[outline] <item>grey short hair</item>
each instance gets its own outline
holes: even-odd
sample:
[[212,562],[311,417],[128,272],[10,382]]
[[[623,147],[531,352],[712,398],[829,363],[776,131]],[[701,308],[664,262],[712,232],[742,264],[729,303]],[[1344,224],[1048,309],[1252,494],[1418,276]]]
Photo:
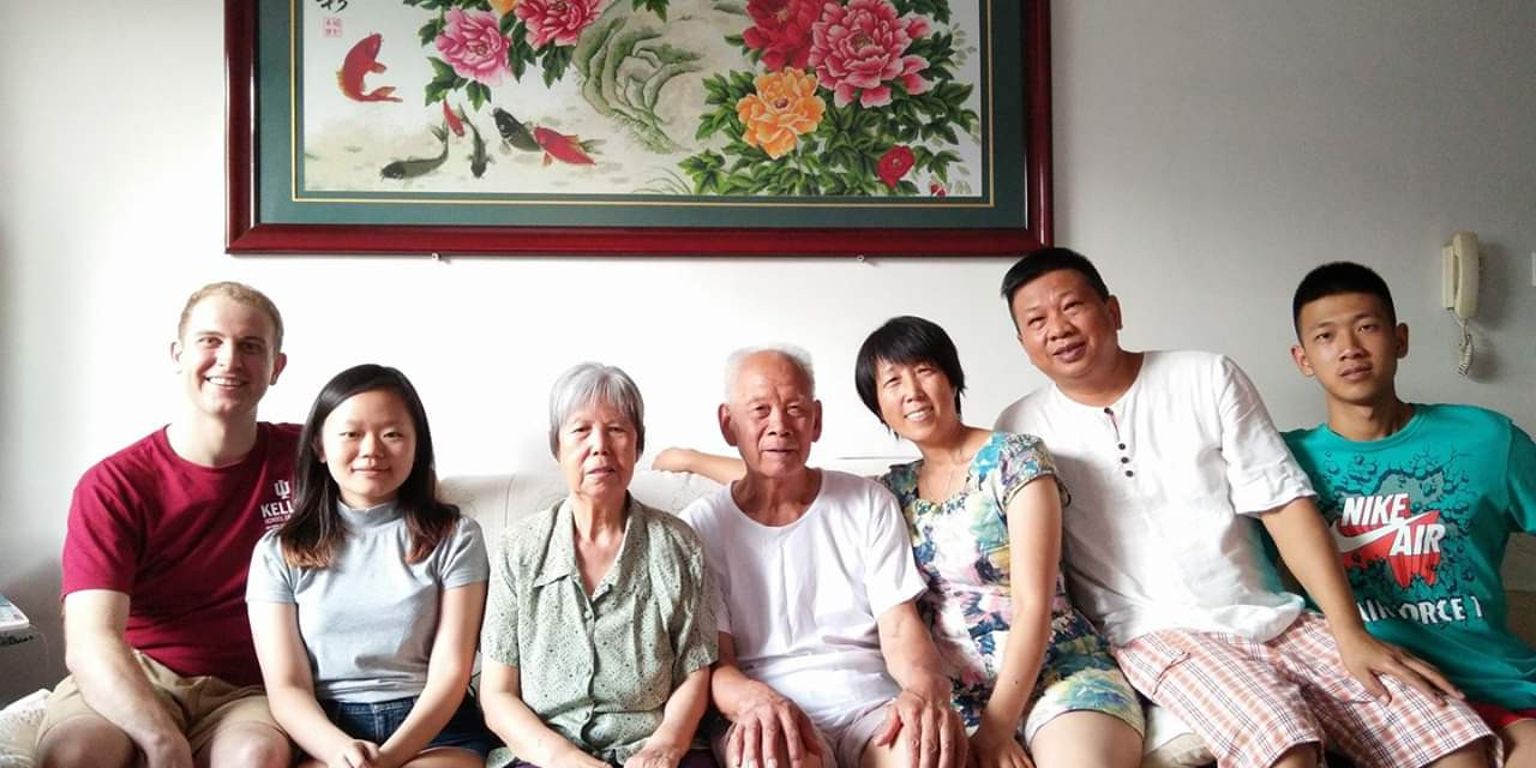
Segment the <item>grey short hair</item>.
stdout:
[[742,367],[747,358],[760,353],[774,353],[788,361],[801,372],[810,386],[810,397],[815,398],[815,379],[810,354],[802,348],[787,344],[774,344],[741,348],[734,351],[727,357],[725,369],[724,386],[725,402],[730,402]]
[[643,398],[633,380],[620,368],[593,362],[582,362],[562,373],[552,387],[549,402],[549,443],[552,454],[558,459],[560,429],[573,412],[592,403],[605,403],[621,411],[630,421],[635,430],[637,455],[643,452],[645,435]]

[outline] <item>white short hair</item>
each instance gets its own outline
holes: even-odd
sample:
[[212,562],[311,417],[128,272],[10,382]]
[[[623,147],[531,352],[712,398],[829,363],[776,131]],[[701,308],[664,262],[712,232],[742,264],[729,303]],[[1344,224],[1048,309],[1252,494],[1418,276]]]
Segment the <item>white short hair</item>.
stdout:
[[619,410],[630,420],[635,431],[637,454],[643,452],[645,434],[643,398],[633,380],[620,368],[593,362],[582,362],[564,372],[552,387],[549,403],[549,441],[552,454],[559,459],[559,433],[566,420],[578,409],[594,403],[604,403]]
[[760,353],[771,353],[779,355],[799,370],[809,384],[811,398],[815,398],[815,377],[810,355],[802,347],[786,344],[773,344],[740,348],[730,353],[726,361],[724,383],[724,394],[725,402],[731,402],[743,363],[747,358]]

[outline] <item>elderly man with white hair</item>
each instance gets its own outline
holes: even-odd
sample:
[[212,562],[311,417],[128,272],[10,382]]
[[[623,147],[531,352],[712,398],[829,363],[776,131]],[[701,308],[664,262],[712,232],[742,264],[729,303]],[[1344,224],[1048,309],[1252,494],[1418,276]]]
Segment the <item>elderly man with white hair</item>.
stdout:
[[681,513],[703,540],[706,559],[715,579],[720,658],[711,683],[714,702],[731,725],[714,738],[714,750],[726,768],[887,768],[952,768],[965,764],[965,733],[949,704],[950,686],[913,601],[925,590],[896,501],[881,485],[853,475],[807,467],[807,456],[822,427],[809,357],[794,348],[757,348],[734,352],[727,365],[726,401],[717,412],[722,435],[740,451],[747,475]]

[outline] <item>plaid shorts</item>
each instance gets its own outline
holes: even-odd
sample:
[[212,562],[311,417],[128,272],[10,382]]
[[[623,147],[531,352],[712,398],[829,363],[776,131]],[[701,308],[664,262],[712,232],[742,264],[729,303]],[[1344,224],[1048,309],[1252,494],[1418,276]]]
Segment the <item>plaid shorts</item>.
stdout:
[[1278,636],[1262,644],[1237,635],[1181,630],[1162,630],[1137,637],[1114,652],[1130,682],[1146,696],[1179,716],[1207,743],[1222,768],[1266,768],[1299,744],[1321,744],[1346,756],[1362,768],[1399,768],[1422,766],[1482,739],[1498,756],[1499,744],[1481,718],[1465,703],[1447,698],[1444,705],[1389,676],[1380,678],[1392,696],[1387,704],[1378,701],[1344,669],[1324,619],[1307,612]]

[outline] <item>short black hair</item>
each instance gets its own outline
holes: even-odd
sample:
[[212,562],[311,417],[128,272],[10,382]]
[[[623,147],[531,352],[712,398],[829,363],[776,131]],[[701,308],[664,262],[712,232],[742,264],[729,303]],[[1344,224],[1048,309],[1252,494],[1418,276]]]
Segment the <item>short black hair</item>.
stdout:
[[1300,314],[1304,306],[1314,301],[1331,296],[1348,293],[1361,293],[1375,296],[1380,299],[1386,310],[1388,321],[1395,325],[1397,321],[1393,299],[1386,283],[1375,271],[1361,264],[1345,261],[1339,261],[1324,264],[1311,270],[1302,280],[1297,287],[1292,299],[1293,325],[1300,338]]
[[1011,315],[1014,296],[1021,288],[1047,273],[1064,269],[1074,271],[1083,276],[1101,300],[1108,300],[1110,294],[1106,284],[1095,266],[1082,254],[1067,248],[1051,247],[1036,250],[1024,255],[1008,271],[1002,280],[1001,294],[1007,303]]
[[954,390],[956,414],[960,413],[961,395],[965,388],[965,379],[956,348],[948,334],[938,325],[923,318],[912,316],[899,316],[890,319],[867,337],[856,354],[855,383],[861,400],[872,413],[882,420],[877,393],[877,369],[881,361],[895,364],[930,363],[939,368],[947,377]]

